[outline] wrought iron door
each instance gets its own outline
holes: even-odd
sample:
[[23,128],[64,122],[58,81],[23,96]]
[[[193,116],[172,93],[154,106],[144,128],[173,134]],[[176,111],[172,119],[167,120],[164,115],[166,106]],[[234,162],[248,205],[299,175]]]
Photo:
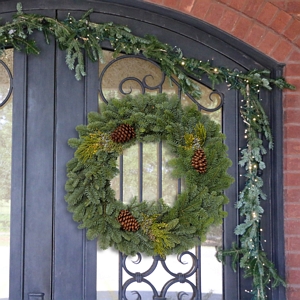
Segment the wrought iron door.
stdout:
[[[65,63],[65,53],[57,48],[54,40],[47,46],[41,33],[35,36],[41,51],[38,56],[29,56],[16,52],[14,58],[13,93],[14,97],[13,114],[12,188],[11,207],[10,300],[49,300],[92,300],[97,299],[97,278],[107,277],[110,269],[117,277],[116,299],[166,299],[175,296],[167,293],[176,284],[176,299],[245,299],[252,297],[244,291],[249,288],[248,281],[243,280],[241,272],[233,273],[229,263],[222,267],[222,296],[216,298],[200,291],[207,274],[198,258],[204,250],[198,247],[194,252],[179,257],[179,261],[184,262],[188,257],[191,263],[188,270],[179,272],[165,262],[156,257],[146,269],[138,269],[143,258],[130,259],[117,254],[117,268],[112,267],[114,260],[101,264],[107,257],[98,252],[96,241],[87,241],[84,230],[79,230],[64,202],[66,174],[66,164],[73,155],[73,151],[67,144],[68,138],[77,137],[75,127],[81,123],[86,123],[87,112],[99,110],[99,100],[105,102],[109,97],[104,90],[129,92],[128,85],[132,87],[132,92],[172,92],[162,72],[159,80],[153,84],[149,64],[159,69],[159,62],[150,62],[143,57],[137,57],[141,65],[146,65],[146,73],[141,77],[128,75],[121,79],[117,87],[103,88],[105,76],[114,61],[100,68],[86,59],[87,76],[78,82]],[[128,25],[137,35],[154,34],[161,40],[182,49],[186,56],[213,61],[216,66],[222,65],[240,70],[267,67],[280,74],[280,69],[271,62],[248,50],[249,56],[236,48],[236,42],[202,23],[198,23],[193,19],[140,2],[134,4],[130,1],[100,1],[96,0],[82,1],[42,1],[40,13],[61,19],[65,18],[70,11],[76,18],[93,5],[94,9],[91,20],[97,22],[112,22]],[[238,116],[240,96],[224,84],[212,90],[209,80],[205,78],[201,81],[201,89],[207,89],[208,102],[204,104],[182,93],[174,78],[173,89],[186,104],[197,105],[200,110],[210,110],[207,103],[215,103],[211,110],[221,111],[222,130],[228,136],[225,142],[229,148],[229,156],[233,162],[230,172],[237,182],[225,192],[231,201],[226,207],[228,214],[222,227],[223,246],[228,248],[235,239],[234,229],[238,222],[239,216],[234,206],[241,182],[238,165],[239,148],[243,146],[244,140],[237,137],[243,134],[243,125]],[[278,253],[283,253],[279,227],[269,226],[274,218],[282,218],[275,204],[265,202],[265,208],[272,211],[265,220],[265,237],[271,241],[264,248],[274,257],[281,270],[285,267],[278,257]],[[263,174],[269,183],[266,193],[275,198],[280,194],[280,178],[276,175],[279,162],[268,156],[265,162],[272,166],[269,174]],[[168,157],[162,145],[155,145],[157,156],[156,172],[157,184],[155,191],[157,197],[167,195],[161,182],[164,157]],[[170,278],[156,288],[149,276],[160,264]],[[123,167],[130,156],[120,157],[121,176],[112,183],[119,186],[121,191],[128,188]],[[9,19],[17,1],[5,1],[0,3],[3,18]],[[28,11],[36,12],[37,6],[36,1],[23,1],[23,6]],[[144,289],[131,288],[132,281],[150,287],[150,294],[143,294]],[[269,292],[272,299],[282,299],[283,290]],[[139,161],[137,179],[145,174],[139,171],[145,168],[145,161]],[[142,200],[145,189],[139,188],[134,192]],[[181,285],[185,281],[191,290],[181,292]],[[136,145],[137,152],[142,158],[143,145]],[[276,109],[267,101],[266,111]],[[116,62],[126,61],[127,57],[119,57]],[[120,201],[126,201],[124,194],[120,192]],[[281,152],[280,144],[274,155]],[[102,294],[99,299],[110,300]],[[278,112],[276,118],[275,129],[278,125]],[[180,182],[177,186],[176,193],[180,191]],[[107,51],[112,50],[107,42]],[[270,95],[266,95],[265,99],[270,99]]]

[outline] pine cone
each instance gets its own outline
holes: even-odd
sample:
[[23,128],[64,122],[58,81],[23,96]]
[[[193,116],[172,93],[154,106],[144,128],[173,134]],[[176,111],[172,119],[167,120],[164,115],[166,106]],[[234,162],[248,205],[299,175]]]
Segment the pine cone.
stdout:
[[191,161],[191,165],[200,173],[205,173],[207,170],[207,163],[206,156],[203,150],[201,149],[199,149],[195,151]]
[[134,232],[138,230],[140,227],[139,223],[138,222],[128,210],[121,210],[117,219],[120,224],[121,224],[121,228],[126,231],[130,231]]
[[133,127],[131,125],[127,124],[120,124],[111,134],[111,138],[114,142],[119,143],[124,143],[135,137],[135,131]]

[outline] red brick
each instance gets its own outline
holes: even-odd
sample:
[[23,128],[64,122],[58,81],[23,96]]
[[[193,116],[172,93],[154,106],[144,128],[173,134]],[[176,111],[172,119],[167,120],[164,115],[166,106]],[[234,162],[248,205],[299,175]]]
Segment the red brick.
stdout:
[[285,138],[296,138],[300,139],[300,125],[285,125],[285,134],[286,134]]
[[300,86],[300,78],[294,77],[286,77],[287,82],[295,87],[297,93],[297,90],[299,94]]
[[211,4],[211,0],[203,0],[199,1],[200,0],[196,1],[192,9],[191,14],[196,17],[200,19],[204,19],[204,18],[207,13],[209,9]]
[[258,45],[263,37],[265,35],[266,31],[265,27],[262,26],[257,24],[254,24],[252,28],[250,30],[249,34],[246,38],[245,41],[254,47]]
[[235,11],[231,10],[225,10],[221,19],[220,18],[219,27],[222,29],[227,32],[231,32],[235,27],[235,25],[239,17],[239,16]]
[[274,49],[271,55],[274,59],[280,62],[286,62],[293,48],[293,45],[289,42],[285,40],[281,40],[277,46]]
[[177,9],[178,7],[178,0],[164,0],[163,5],[170,8]]
[[285,124],[299,124],[300,126],[300,109],[287,109],[284,113],[284,120]]
[[299,38],[294,40],[294,44],[299,47],[297,48],[300,48],[300,32],[299,34]]
[[268,1],[262,9],[257,18],[259,21],[266,25],[269,25],[279,10],[278,8],[269,2]]
[[286,258],[286,265],[294,268],[300,268],[300,253],[288,253],[287,257]]
[[298,92],[294,93],[288,93],[285,95],[283,105],[284,103],[284,108],[300,108],[300,98]]
[[212,24],[217,25],[222,17],[224,10],[225,10],[223,5],[214,3],[216,4],[214,4],[211,5],[209,10],[205,17],[205,21]]
[[300,269],[288,269],[286,273],[286,279],[289,284],[298,284],[300,281]]
[[[296,187],[298,188],[285,188],[284,191],[285,205],[290,205],[291,203],[295,203],[300,204],[300,186]],[[299,250],[300,252],[300,249]]]
[[230,4],[231,0],[218,0],[218,2],[221,2],[226,4]]
[[240,16],[240,17],[236,23],[236,25],[232,32],[233,35],[238,38],[242,39],[246,38],[245,37],[252,27],[253,23],[251,19],[247,17]]
[[284,182],[285,186],[296,187],[298,187],[300,184],[300,172],[296,172],[290,173],[291,172],[286,172],[284,175]]
[[[293,157],[290,156],[285,158],[285,167],[286,167],[288,171],[299,171],[300,173],[300,157]],[[300,177],[299,179],[299,184],[300,182]]]
[[[296,218],[300,219],[300,203],[298,204],[291,203],[289,204],[285,204],[285,217],[286,219],[291,218]],[[298,196],[300,197],[300,192],[299,190]],[[300,259],[299,262],[300,264]],[[299,229],[300,231],[300,228]],[[299,254],[300,256],[300,253]]]
[[285,220],[285,234],[289,235],[299,235],[300,237],[300,220]]
[[300,21],[296,20],[294,20],[287,28],[284,33],[285,36],[292,41],[299,37],[300,31]]
[[290,12],[291,13],[297,14],[298,13],[299,15],[300,11],[300,4],[299,0],[295,0],[293,1],[288,1],[287,3],[287,7],[286,11]]
[[279,39],[280,41],[280,37],[279,35],[272,32],[273,31],[268,31],[261,43],[258,47],[260,51],[261,51],[266,54],[270,54],[274,48],[275,49],[276,49]]
[[[285,154],[290,155],[300,155],[300,140],[288,140],[290,141],[286,142],[285,147]],[[300,197],[299,200],[300,202]]]
[[298,50],[294,50],[291,54],[291,56],[289,58],[289,62],[299,62],[300,60],[300,51]]
[[269,1],[271,2],[278,7],[283,10],[286,10],[286,0],[273,0]]
[[229,5],[235,9],[239,11],[243,11],[244,6],[245,8],[246,1],[236,0],[232,0]]
[[286,66],[285,74],[286,78],[288,76],[296,76],[300,77],[300,60],[298,64],[294,63],[291,63]]
[[179,3],[179,10],[187,13],[190,13],[196,0],[184,0]]
[[282,33],[286,27],[287,27],[289,23],[292,18],[292,16],[284,11],[280,11],[273,20],[270,27],[276,31],[280,33]]
[[[253,17],[258,14],[259,11],[260,13],[261,8],[264,3],[263,1],[259,0],[252,0],[250,1],[245,1],[246,5],[244,8],[244,13],[249,16],[252,17]],[[242,0],[241,2],[243,2]]]
[[[289,251],[299,251],[300,247],[300,237],[290,236],[286,236],[286,244],[285,242],[286,246],[286,250]],[[299,281],[300,283],[300,280]]]
[[300,287],[290,287],[290,285],[287,289],[287,298],[285,299],[292,300],[299,300],[300,296]]

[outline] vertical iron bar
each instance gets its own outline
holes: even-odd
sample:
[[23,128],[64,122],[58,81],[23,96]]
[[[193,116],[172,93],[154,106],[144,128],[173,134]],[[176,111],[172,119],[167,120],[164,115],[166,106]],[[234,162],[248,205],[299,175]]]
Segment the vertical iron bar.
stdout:
[[159,199],[162,198],[162,141],[160,141],[158,145],[158,180],[158,197]]
[[[120,174],[119,183],[119,193],[120,201],[123,202],[124,195],[123,191],[123,187],[124,163],[124,157],[122,153],[119,157],[119,170]],[[123,255],[120,251],[119,253],[119,282],[118,295],[119,293],[118,299],[122,299],[122,292],[123,278],[123,274],[122,269],[123,269],[122,265]]]
[[[178,189],[178,194],[181,194],[181,178],[179,178],[178,181],[178,187],[177,191]],[[178,97],[180,100],[181,102],[182,98],[181,100],[182,95],[182,91],[181,87],[178,87]]]
[[123,270],[122,262],[123,258],[123,255],[120,251],[119,253],[119,282],[118,295],[118,299],[120,300],[122,299],[123,285],[123,274],[122,270]]
[[122,153],[119,157],[119,170],[120,174],[119,185],[119,190],[120,188],[119,193],[120,201],[123,202],[124,195],[123,190],[123,182],[124,176],[123,178],[124,172],[124,163],[123,165],[124,161],[123,155]]
[[182,182],[180,177],[178,180],[178,194],[181,194],[181,184]]
[[201,277],[201,246],[196,246],[195,249],[197,260],[197,264],[196,279],[197,295],[197,299],[201,300],[202,298],[202,294]]
[[141,143],[139,143],[139,191],[138,200],[141,202],[143,198],[143,144]]

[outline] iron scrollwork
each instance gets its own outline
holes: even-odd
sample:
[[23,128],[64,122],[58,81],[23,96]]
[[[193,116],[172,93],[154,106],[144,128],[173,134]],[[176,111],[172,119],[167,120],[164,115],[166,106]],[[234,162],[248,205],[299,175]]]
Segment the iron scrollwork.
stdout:
[[[144,94],[147,90],[150,91],[156,91],[160,93],[164,92],[163,87],[166,79],[166,75],[161,70],[159,64],[140,55],[122,55],[111,61],[105,66],[100,74],[99,79],[99,90],[100,96],[103,102],[107,104],[108,100],[104,94],[103,90],[104,82],[104,78],[106,74],[110,68],[114,68],[117,63],[123,60],[138,59],[147,62],[151,64],[155,67],[157,74],[160,72],[160,78],[158,81],[158,83],[152,86],[146,82],[151,78],[154,80],[154,76],[150,74],[145,74],[142,78],[138,78],[135,76],[129,76],[122,79],[118,85],[118,90],[120,94],[125,95],[131,94],[133,90],[131,86],[126,92],[124,88],[125,83],[134,82],[138,85],[140,89],[140,93]],[[197,100],[187,93],[186,95],[192,102],[196,104],[199,110],[203,110],[209,112],[213,112],[219,110],[223,106],[224,102],[224,95],[220,92],[214,89],[208,96],[210,101],[213,103],[214,101],[214,97],[218,98],[218,104],[211,108],[206,107]],[[174,77],[170,77],[170,84],[176,86],[177,90],[178,97],[181,98],[182,96],[182,90],[179,84]],[[130,69],[126,71],[130,73]],[[199,83],[201,81],[196,81]]]
[[[200,266],[199,265],[200,263],[195,254],[188,251],[186,251],[178,255],[177,260],[182,264],[186,264],[182,259],[184,255],[189,255],[192,259],[192,263],[191,267],[187,272],[183,273],[175,273],[170,270],[167,265],[165,260],[159,256],[153,257],[153,261],[149,269],[141,273],[139,272],[131,272],[126,265],[126,263],[128,256],[122,254],[122,268],[131,278],[124,283],[122,287],[122,299],[128,300],[126,293],[129,286],[133,283],[140,283],[142,282],[148,285],[152,289],[153,295],[153,300],[166,300],[167,293],[171,286],[177,283],[186,283],[191,287],[193,292],[189,299],[197,299],[197,288],[195,284],[191,282],[188,278],[192,276],[196,273]],[[159,262],[160,262],[164,270],[174,278],[167,281],[159,293],[152,283],[146,278],[152,274],[156,269]],[[177,300],[183,300],[183,297],[189,295],[185,292],[182,291],[177,294]],[[141,300],[142,298],[141,294],[137,291],[132,291],[131,293],[137,296],[136,300]],[[141,254],[137,253],[138,259],[132,262],[138,265],[142,260]]]
[[0,98],[0,108],[5,105],[5,104],[9,99],[11,95],[13,87],[12,84],[12,78],[13,80],[12,74],[9,68],[4,61],[0,60],[0,65],[4,68],[7,73],[7,75],[9,79],[9,87],[6,95],[5,96]]

